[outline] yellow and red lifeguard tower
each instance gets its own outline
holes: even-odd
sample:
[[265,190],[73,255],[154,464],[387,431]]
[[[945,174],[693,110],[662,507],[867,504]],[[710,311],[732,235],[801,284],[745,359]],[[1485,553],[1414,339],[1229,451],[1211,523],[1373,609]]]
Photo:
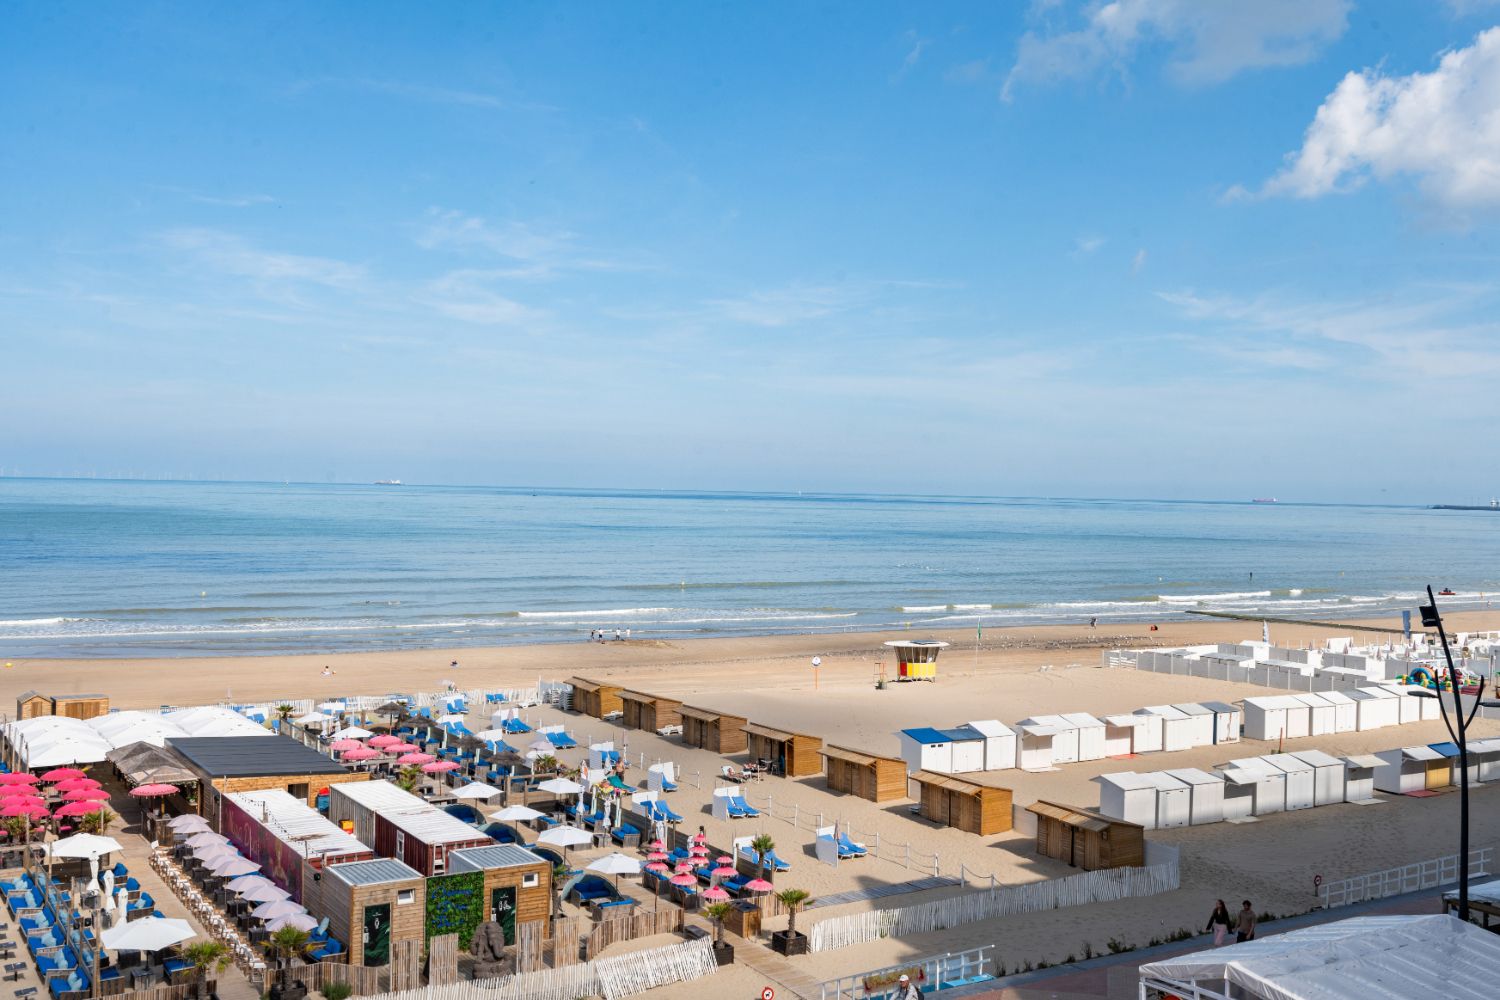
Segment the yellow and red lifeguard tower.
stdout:
[[947,642],[936,640],[892,640],[884,643],[885,646],[893,649],[897,658],[897,681],[915,681],[919,680],[936,681],[937,661],[940,650],[949,646]]

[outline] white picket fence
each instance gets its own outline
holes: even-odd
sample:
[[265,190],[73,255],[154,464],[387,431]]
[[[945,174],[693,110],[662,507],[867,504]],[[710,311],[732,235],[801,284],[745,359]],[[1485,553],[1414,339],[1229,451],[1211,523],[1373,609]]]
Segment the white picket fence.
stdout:
[[616,1000],[672,983],[689,981],[713,974],[717,968],[710,939],[704,939],[590,962],[487,980],[478,980],[379,995],[370,1000],[577,1000],[582,997],[600,996],[608,1000]]
[[810,951],[819,952],[865,943],[887,937],[925,933],[989,919],[1120,899],[1149,896],[1177,889],[1180,883],[1178,864],[1174,861],[1141,868],[1105,869],[1057,879],[966,894],[917,905],[878,910],[827,919],[812,925],[808,933]]
[[[1459,856],[1454,854],[1403,866],[1322,884],[1319,889],[1321,904],[1326,909],[1444,886],[1457,883],[1459,875]],[[1471,878],[1487,876],[1494,856],[1494,848],[1486,847],[1469,851],[1469,874]]]

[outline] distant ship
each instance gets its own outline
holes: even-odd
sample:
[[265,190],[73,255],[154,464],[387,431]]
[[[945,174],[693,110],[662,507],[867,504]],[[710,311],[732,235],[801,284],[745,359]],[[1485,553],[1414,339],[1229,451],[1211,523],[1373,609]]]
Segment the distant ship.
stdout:
[[1484,511],[1500,511],[1500,499],[1491,499],[1488,505],[1461,505],[1439,504],[1433,505],[1428,509],[1443,510]]
[[1274,504],[1278,503],[1277,498],[1271,497],[1269,498],[1253,498],[1251,502],[1257,504]]
[[375,481],[374,485],[402,485],[402,481],[398,479],[391,479],[389,480],[379,480]]

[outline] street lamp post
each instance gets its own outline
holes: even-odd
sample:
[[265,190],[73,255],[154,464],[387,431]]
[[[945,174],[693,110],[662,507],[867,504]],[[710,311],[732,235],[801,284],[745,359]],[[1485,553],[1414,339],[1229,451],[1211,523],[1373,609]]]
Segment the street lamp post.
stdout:
[[1453,719],[1449,720],[1448,709],[1440,693],[1425,691],[1408,691],[1411,696],[1438,699],[1446,728],[1458,748],[1460,771],[1460,845],[1458,870],[1459,886],[1459,918],[1467,922],[1469,918],[1469,850],[1470,834],[1469,811],[1469,784],[1467,732],[1470,723],[1480,707],[1500,707],[1500,701],[1483,701],[1485,678],[1480,678],[1473,707],[1466,714],[1461,700],[1460,681],[1452,657],[1441,615],[1438,611],[1430,584],[1427,588],[1429,603],[1420,608],[1423,627],[1437,627],[1446,662],[1453,703]]

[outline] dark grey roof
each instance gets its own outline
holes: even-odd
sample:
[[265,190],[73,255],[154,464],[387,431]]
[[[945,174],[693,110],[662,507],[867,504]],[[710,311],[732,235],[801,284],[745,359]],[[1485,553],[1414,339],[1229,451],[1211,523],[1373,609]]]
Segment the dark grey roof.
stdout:
[[345,767],[315,750],[285,736],[168,738],[166,743],[189,763],[212,777],[289,776],[345,773]]
[[453,872],[471,871],[535,865],[547,865],[546,860],[526,849],[513,845],[496,844],[492,846],[459,849],[449,853],[449,870]]
[[325,871],[350,885],[369,885],[423,879],[421,873],[400,861],[392,859],[376,859],[331,865]]

